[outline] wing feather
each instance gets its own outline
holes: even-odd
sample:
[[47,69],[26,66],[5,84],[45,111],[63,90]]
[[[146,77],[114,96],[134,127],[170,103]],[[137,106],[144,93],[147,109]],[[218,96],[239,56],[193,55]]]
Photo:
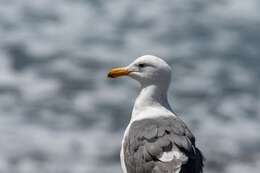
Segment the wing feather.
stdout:
[[167,118],[163,118],[151,119],[140,120],[132,123],[130,127],[129,133],[127,137],[126,143],[124,148],[126,168],[128,173],[159,173],[168,172],[173,173],[178,172],[185,173],[190,171],[191,169],[193,173],[202,173],[203,161],[203,157],[200,151],[196,148],[195,143],[195,139],[193,135],[184,123],[183,121],[176,117],[171,117]]

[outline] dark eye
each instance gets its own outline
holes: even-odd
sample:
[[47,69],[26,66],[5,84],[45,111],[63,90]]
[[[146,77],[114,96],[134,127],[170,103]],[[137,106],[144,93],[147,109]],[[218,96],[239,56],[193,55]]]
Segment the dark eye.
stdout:
[[140,64],[137,65],[142,68],[146,66],[144,63],[140,63]]

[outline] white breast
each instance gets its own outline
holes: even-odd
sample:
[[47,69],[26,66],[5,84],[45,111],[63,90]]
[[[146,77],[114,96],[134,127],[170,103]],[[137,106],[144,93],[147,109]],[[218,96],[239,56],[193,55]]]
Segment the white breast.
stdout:
[[124,158],[124,146],[123,148],[125,140],[128,135],[130,126],[131,124],[131,122],[130,122],[127,127],[124,133],[124,134],[121,146],[120,157],[121,165],[123,172],[123,173],[127,173],[127,171]]

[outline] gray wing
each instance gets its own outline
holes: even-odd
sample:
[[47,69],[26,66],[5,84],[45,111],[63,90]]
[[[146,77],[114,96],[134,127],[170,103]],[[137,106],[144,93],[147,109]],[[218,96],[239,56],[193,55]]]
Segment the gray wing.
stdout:
[[176,172],[185,173],[202,173],[203,161],[203,157],[200,151],[196,148],[195,143],[195,138],[185,124],[179,118],[173,117],[166,118],[146,119],[133,122],[130,127],[128,135],[126,138],[124,146],[124,153],[126,168],[128,173],[178,173]]

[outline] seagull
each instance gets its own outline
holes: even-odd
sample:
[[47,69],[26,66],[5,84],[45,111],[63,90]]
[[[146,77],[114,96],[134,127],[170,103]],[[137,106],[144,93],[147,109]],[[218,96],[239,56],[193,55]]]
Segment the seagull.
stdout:
[[195,137],[185,124],[173,111],[168,102],[167,93],[171,80],[171,68],[165,61],[158,57],[150,55],[145,55],[138,58],[128,66],[116,68],[112,68],[108,73],[108,78],[115,78],[123,76],[128,76],[139,82],[141,86],[141,90],[135,102],[132,112],[130,121],[124,133],[120,155],[121,165],[124,173],[202,173],[203,171],[204,158],[201,151],[195,146]]

